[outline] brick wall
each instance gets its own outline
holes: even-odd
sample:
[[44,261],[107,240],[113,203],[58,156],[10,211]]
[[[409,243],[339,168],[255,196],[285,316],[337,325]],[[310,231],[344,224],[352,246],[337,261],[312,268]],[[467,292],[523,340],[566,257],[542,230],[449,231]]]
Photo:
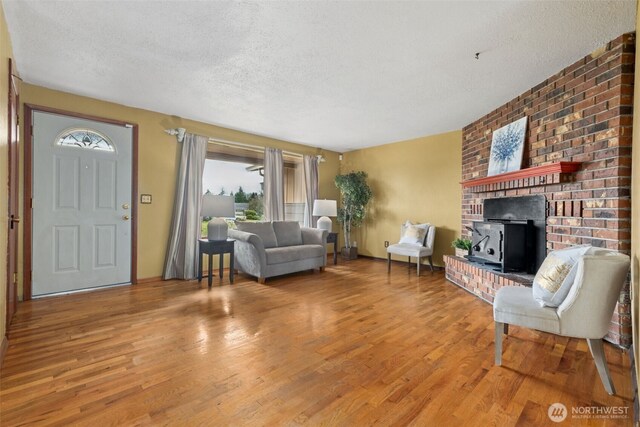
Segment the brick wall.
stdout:
[[531,286],[531,282],[524,280],[519,280],[513,275],[503,275],[477,266],[468,262],[462,257],[445,255],[446,271],[446,278],[489,303],[493,303],[495,296],[497,290],[504,286]]
[[[548,212],[547,227],[547,249],[551,250],[577,244],[588,244],[629,253],[630,249],[631,230],[630,215],[630,194],[635,34],[625,34],[571,65],[463,129],[462,175],[464,181],[487,176],[492,131],[526,115],[528,120],[523,163],[523,169],[561,161],[583,162],[581,169],[570,176],[554,179],[510,183],[505,186],[484,188],[472,187],[463,189],[462,212],[462,236],[468,235],[465,225],[470,226],[472,221],[482,219],[482,201],[486,198],[540,194],[546,195]],[[621,296],[608,336],[609,341],[627,346],[631,339],[631,325],[628,286]]]

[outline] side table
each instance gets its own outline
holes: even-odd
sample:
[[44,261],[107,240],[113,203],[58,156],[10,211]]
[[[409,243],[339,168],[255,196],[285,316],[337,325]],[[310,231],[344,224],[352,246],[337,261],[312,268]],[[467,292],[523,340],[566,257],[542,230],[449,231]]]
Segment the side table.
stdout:
[[222,280],[223,275],[224,255],[226,253],[230,254],[230,265],[229,274],[230,282],[233,283],[234,279],[234,239],[229,239],[221,241],[211,241],[207,239],[199,239],[199,260],[200,266],[198,276],[198,282],[201,282],[203,270],[203,255],[205,254],[209,255],[208,286],[210,289],[212,285],[213,267],[213,254],[219,254],[219,276]]
[[338,233],[336,232],[329,232],[328,235],[327,239],[327,243],[333,243],[334,248],[333,255],[333,262],[335,266],[337,263],[337,258],[338,254],[337,250],[338,240]]

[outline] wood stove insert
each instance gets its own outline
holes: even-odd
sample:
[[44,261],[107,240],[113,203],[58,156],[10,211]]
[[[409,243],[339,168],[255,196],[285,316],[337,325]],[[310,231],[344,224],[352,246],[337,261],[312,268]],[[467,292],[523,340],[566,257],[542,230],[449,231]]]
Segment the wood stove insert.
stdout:
[[472,228],[467,227],[472,233],[472,252],[468,257],[469,261],[483,264],[494,267],[495,271],[508,272],[518,272],[535,273],[546,256],[546,198],[541,195],[487,199],[483,200],[483,221],[474,221]]

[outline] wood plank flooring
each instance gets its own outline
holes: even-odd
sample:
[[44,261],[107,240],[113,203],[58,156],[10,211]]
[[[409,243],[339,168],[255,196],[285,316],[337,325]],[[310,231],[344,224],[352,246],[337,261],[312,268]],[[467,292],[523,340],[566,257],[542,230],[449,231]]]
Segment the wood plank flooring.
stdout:
[[493,366],[493,323],[491,306],[445,280],[442,272],[423,272],[421,278],[398,262],[388,277],[384,261],[361,259],[329,266],[324,273],[306,272],[268,280],[265,286],[241,274],[231,286],[226,275],[220,287],[217,276],[210,291],[204,282],[156,282],[21,303],[10,331],[8,349],[0,375],[0,425],[5,426],[30,425],[267,425],[415,425],[419,426],[554,425],[546,415],[550,404],[558,401],[568,407],[626,407],[629,418],[612,420],[568,418],[566,425],[631,425],[633,416],[629,360],[623,351],[607,344],[606,353],[618,396],[606,395],[585,342],[511,326],[504,344],[503,367]]

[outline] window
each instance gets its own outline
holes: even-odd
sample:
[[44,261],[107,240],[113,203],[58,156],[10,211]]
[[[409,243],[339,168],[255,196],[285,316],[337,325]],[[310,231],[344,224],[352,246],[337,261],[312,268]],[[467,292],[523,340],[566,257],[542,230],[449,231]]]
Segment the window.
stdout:
[[303,163],[301,158],[293,158],[286,160],[283,171],[284,177],[285,215],[285,220],[290,221],[296,221],[303,225],[304,221],[304,212],[306,204]]
[[115,150],[114,146],[106,136],[96,131],[88,129],[67,129],[57,139],[56,144],[59,146],[92,149],[103,151],[114,152]]
[[[264,220],[263,192],[264,188],[264,151],[258,148],[244,147],[221,143],[209,143],[203,176],[203,191],[214,194],[231,195],[235,197],[236,219],[240,220],[257,221]],[[297,221],[302,225],[304,221],[305,195],[303,164],[302,157],[284,154],[285,220]]]
[[256,169],[255,164],[225,160],[206,159],[203,175],[203,188],[205,192],[218,195],[230,195],[235,197],[236,218],[242,220],[261,220],[263,216],[263,178],[261,174],[261,167]]

